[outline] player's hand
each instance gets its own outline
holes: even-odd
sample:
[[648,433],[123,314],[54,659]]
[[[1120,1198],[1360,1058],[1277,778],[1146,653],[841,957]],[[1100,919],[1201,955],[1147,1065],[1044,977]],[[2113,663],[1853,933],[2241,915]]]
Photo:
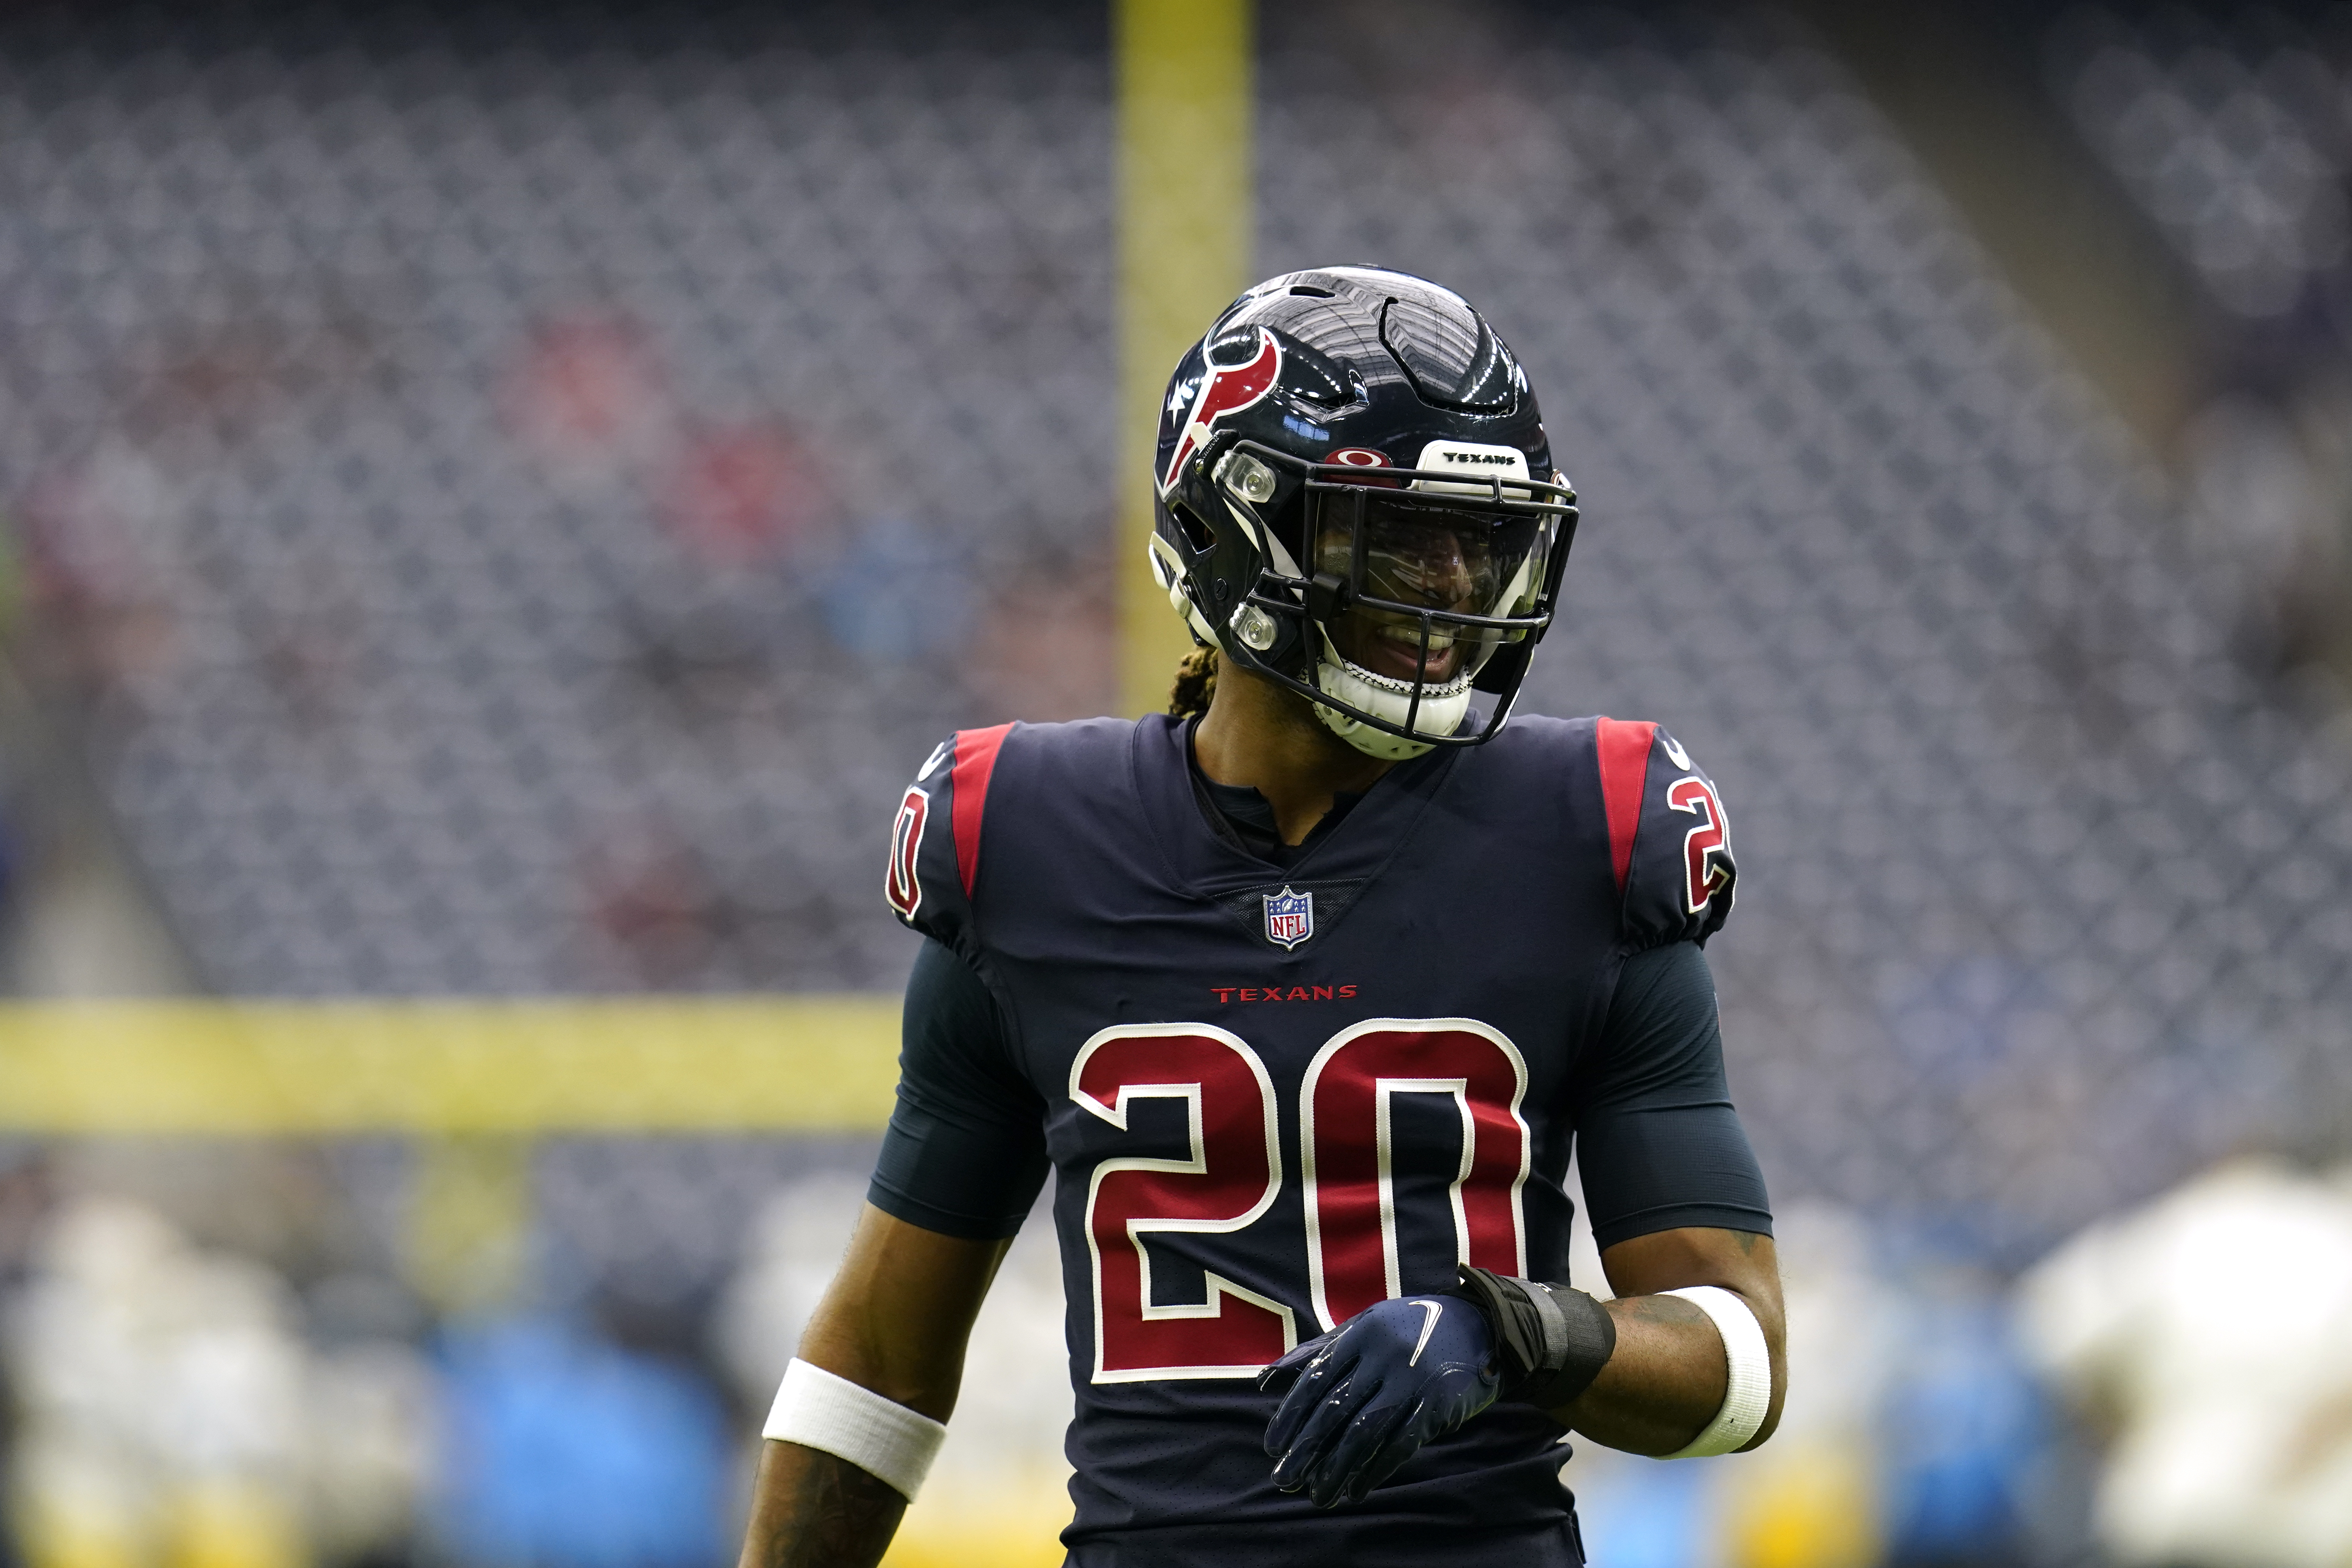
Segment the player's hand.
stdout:
[[1277,1460],[1273,1479],[1285,1491],[1306,1488],[1315,1504],[1327,1508],[1360,1500],[1431,1439],[1452,1431],[1495,1402],[1499,1388],[1493,1331],[1480,1310],[1458,1298],[1416,1296],[1380,1302],[1331,1331],[1296,1347],[1259,1375],[1260,1389],[1287,1392],[1266,1429],[1265,1451]]

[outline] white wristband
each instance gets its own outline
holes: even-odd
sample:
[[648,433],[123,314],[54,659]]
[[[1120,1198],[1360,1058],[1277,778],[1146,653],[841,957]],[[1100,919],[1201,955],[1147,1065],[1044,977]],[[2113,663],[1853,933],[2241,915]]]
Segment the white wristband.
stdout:
[[1662,1292],[1688,1300],[1706,1313],[1717,1328],[1727,1355],[1727,1379],[1725,1400],[1712,1421],[1685,1447],[1664,1458],[1672,1458],[1715,1456],[1737,1450],[1754,1438],[1769,1410],[1772,1389],[1769,1357],[1762,1329],[1749,1306],[1736,1293],[1717,1287],[1695,1287]]
[[912,1501],[947,1433],[944,1425],[832,1373],[795,1358],[790,1363],[761,1434],[766,1438],[790,1442],[834,1455],[881,1479]]

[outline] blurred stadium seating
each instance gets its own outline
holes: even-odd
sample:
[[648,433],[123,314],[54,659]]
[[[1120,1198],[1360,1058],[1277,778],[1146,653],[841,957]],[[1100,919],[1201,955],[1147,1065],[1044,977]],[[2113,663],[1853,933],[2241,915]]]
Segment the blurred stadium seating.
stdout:
[[210,986],[244,994],[530,994],[602,989],[888,986],[905,969],[904,942],[870,895],[872,814],[940,734],[976,711],[1097,711],[1109,629],[1100,608],[1109,372],[1105,77],[1099,17],[932,16],[910,33],[848,9],[755,32],[753,54],[686,23],[652,56],[630,55],[623,19],[313,15],[316,27],[76,23],[56,38],[22,28],[7,56],[10,329],[25,345],[5,391],[6,465],[46,653],[89,707],[108,793]]
[[2058,88],[2085,135],[2227,311],[2248,320],[2281,317],[2305,306],[2311,288],[2339,272],[2352,239],[2341,182],[2352,172],[2352,123],[2340,71],[2344,18],[2323,9],[2304,19],[2270,8],[2225,18],[2177,8],[2137,14],[2084,7],[2053,30],[2052,51]]
[[2179,445],[2205,523],[2240,566],[2239,643],[2252,663],[2297,684],[2317,680],[2336,707],[2352,675],[2352,622],[2340,609],[2352,587],[2352,556],[2343,522],[2352,501],[2352,229],[2345,193],[2352,164],[2352,119],[2344,90],[2348,18],[2339,6],[2239,13],[2080,8],[2052,29],[2044,49],[2053,87],[2087,144],[2167,247],[2189,287],[2200,402]]
[[1364,253],[1452,280],[1495,315],[1527,360],[1586,510],[1563,612],[1528,689],[1538,708],[1658,717],[1725,781],[1747,877],[1740,920],[1712,951],[1734,1023],[1737,1084],[1779,1192],[1817,1194],[1950,1227],[2011,1257],[2243,1140],[2340,1138],[2348,1086],[2339,1016],[2352,992],[2352,916],[2338,906],[2352,842],[2344,752],[2314,716],[2273,704],[2232,654],[2229,587],[2239,563],[2195,527],[2161,471],[2063,366],[1879,118],[1825,55],[1765,16],[1712,21],[1678,36],[1608,16],[1498,16],[1484,28],[1396,7],[1343,26],[1308,7],[1270,19],[1260,209],[1265,265]]
[[[88,770],[204,989],[274,998],[894,989],[911,953],[878,897],[886,810],[910,769],[953,726],[1097,712],[1114,701],[1115,380],[1108,33],[1090,5],[285,6],[185,21],[138,7],[0,16],[0,487],[18,552],[12,657]],[[2342,570],[2319,466],[2273,549],[2224,460],[2346,382],[2345,57],[2324,29],[2080,12],[2047,35],[2050,90],[2211,296],[2215,359],[2245,369],[2197,428],[2216,457],[2182,481],[2063,362],[1882,116],[1813,34],[1779,14],[1303,1],[1262,17],[1257,269],[1375,258],[1462,288],[1521,351],[1586,510],[1559,626],[1536,667],[1528,707],[1664,721],[1724,784],[1744,870],[1741,915],[1715,947],[1740,1100],[1779,1197],[1999,1270],[2237,1146],[2343,1150],[2352,1105],[2352,800],[2339,686],[2309,585]],[[596,1309],[614,1343],[740,1367],[751,1285],[713,1350],[707,1327],[770,1191],[856,1171],[860,1139],[551,1142],[534,1156],[541,1293]],[[528,1370],[592,1352],[551,1336],[451,1342],[475,1410],[531,1408]],[[345,1147],[320,1178],[359,1215],[405,1177],[398,1154]],[[530,1507],[471,1499],[442,1528],[491,1557]],[[614,1378],[692,1427],[692,1401],[650,1373]]]

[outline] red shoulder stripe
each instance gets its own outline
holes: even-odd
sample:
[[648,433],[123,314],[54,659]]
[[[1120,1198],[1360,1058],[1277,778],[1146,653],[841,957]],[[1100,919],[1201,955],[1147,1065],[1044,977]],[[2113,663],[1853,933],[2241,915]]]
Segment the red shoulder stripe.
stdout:
[[953,795],[952,824],[959,873],[967,899],[971,896],[976,879],[982,820],[987,793],[999,751],[1012,727],[1010,723],[980,730],[956,732],[951,776]]
[[[1655,725],[1648,721],[1625,721],[1601,717],[1597,723],[1596,742],[1615,882],[1621,895],[1626,884],[1641,813]],[[961,841],[961,792],[959,783],[957,812]]]

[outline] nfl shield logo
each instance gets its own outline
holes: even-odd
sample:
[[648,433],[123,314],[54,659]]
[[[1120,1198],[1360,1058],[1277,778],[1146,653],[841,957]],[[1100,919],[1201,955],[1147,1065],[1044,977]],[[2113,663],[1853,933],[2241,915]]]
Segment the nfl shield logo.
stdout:
[[1286,885],[1280,892],[1263,896],[1267,940],[1293,950],[1313,935],[1313,894],[1295,892]]

